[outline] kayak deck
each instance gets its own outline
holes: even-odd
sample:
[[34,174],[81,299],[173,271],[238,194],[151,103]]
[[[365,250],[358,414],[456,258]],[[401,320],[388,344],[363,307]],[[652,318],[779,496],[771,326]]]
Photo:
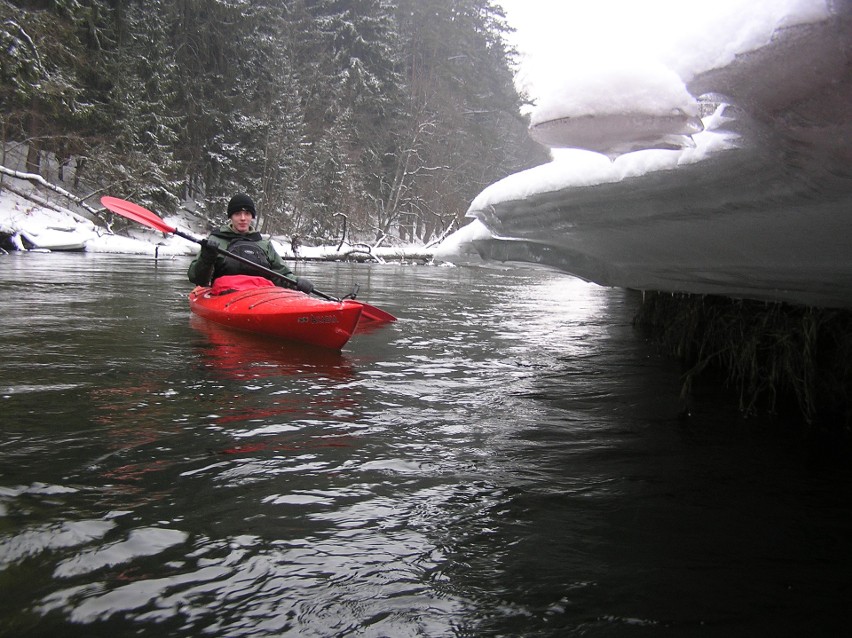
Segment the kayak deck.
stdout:
[[301,292],[273,286],[225,292],[217,294],[210,288],[198,286],[189,294],[190,310],[202,318],[230,328],[309,344],[326,348],[339,350],[347,343],[357,326],[362,312],[362,304],[351,300],[331,301],[311,297]]

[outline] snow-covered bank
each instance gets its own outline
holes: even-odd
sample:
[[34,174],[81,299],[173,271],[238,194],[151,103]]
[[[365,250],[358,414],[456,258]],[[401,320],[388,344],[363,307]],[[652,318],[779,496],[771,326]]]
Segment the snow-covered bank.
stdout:
[[[0,250],[22,250],[81,251],[97,253],[110,253],[165,256],[191,256],[197,253],[199,245],[186,239],[136,225],[129,227],[121,234],[111,233],[103,227],[56,203],[41,201],[36,197],[29,198],[0,187],[0,238],[4,238],[7,245],[0,244]],[[351,260],[425,262],[431,259],[432,249],[416,244],[393,247],[372,247],[360,244],[349,244],[312,247],[302,245],[295,248],[284,237],[274,237],[273,244],[284,259],[319,260]],[[203,231],[187,227],[187,220],[183,218],[163,216],[164,221],[170,225],[195,234],[200,238],[206,236]]]
[[192,243],[180,238],[142,229],[131,229],[127,236],[109,233],[106,229],[62,206],[50,202],[38,203],[6,189],[0,189],[0,235],[7,236],[10,247],[20,250],[31,248],[45,250],[72,250],[105,253],[180,255],[194,254],[197,250]]
[[[696,37],[666,60],[675,74],[594,76],[597,84],[571,85],[542,103],[532,122],[550,122],[547,139],[554,146],[552,162],[508,177],[486,188],[472,203],[467,214],[481,225],[468,231],[479,254],[491,260],[542,263],[605,286],[788,302],[813,306],[852,308],[852,254],[848,249],[852,218],[848,213],[852,199],[852,5],[819,0],[759,1],[738,4],[724,16],[711,5]],[[660,79],[668,77],[702,106],[703,131],[687,136],[677,130],[661,131],[658,127]],[[613,117],[640,130],[613,136]],[[681,91],[672,91],[673,107],[686,110]],[[624,142],[630,148],[675,150],[649,150],[620,154]],[[654,110],[643,111],[642,86]]]

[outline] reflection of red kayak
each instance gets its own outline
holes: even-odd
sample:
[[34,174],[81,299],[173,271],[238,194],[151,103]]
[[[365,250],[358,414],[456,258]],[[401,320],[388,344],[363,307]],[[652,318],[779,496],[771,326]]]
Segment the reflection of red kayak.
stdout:
[[233,330],[195,315],[190,318],[190,327],[203,337],[203,344],[198,348],[202,364],[229,379],[240,380],[257,380],[278,376],[319,377],[341,382],[350,380],[353,374],[351,364],[340,351],[310,345],[247,332]]
[[275,286],[267,280],[259,277],[234,276],[217,278],[213,287],[197,287],[188,295],[192,312],[205,319],[232,328],[338,350],[351,338],[361,316],[362,304],[353,300],[331,301],[310,297],[304,293]]

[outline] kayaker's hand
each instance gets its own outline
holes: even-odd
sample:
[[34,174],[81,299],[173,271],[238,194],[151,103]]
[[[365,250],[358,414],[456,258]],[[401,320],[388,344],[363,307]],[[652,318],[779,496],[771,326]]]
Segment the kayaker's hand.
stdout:
[[201,246],[200,256],[203,261],[208,262],[214,262],[217,255],[217,251],[214,245],[210,244],[207,239],[203,239],[199,242]]
[[296,289],[304,293],[309,294],[314,290],[314,286],[312,282],[308,279],[303,277],[298,277],[296,280]]

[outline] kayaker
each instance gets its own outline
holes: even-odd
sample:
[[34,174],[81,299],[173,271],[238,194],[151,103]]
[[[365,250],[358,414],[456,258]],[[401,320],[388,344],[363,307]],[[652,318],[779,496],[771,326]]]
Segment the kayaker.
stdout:
[[[197,257],[189,266],[188,275],[189,280],[197,285],[208,286],[217,278],[226,275],[249,275],[266,277],[279,286],[295,288],[309,294],[313,289],[312,283],[305,278],[294,276],[291,271],[283,262],[270,240],[264,239],[254,226],[256,215],[256,206],[249,195],[241,193],[232,197],[227,208],[228,223],[211,233],[208,238],[200,242],[202,247]],[[241,256],[261,266],[281,274],[280,279],[220,253],[216,247]]]

